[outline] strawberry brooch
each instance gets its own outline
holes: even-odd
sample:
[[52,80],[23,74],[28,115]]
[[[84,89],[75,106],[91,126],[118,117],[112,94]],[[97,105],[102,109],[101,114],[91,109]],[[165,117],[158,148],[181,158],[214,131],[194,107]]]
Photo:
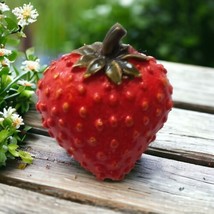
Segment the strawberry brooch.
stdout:
[[54,137],[57,141],[74,159],[80,163],[82,167],[94,174],[98,180],[110,179],[115,180],[122,180],[127,173],[134,167],[137,160],[141,158],[142,153],[146,150],[148,146],[155,138],[157,132],[162,128],[173,105],[171,97],[172,91],[172,87],[169,82],[166,75],[167,71],[161,64],[157,64],[155,58],[142,54],[135,50],[132,46],[121,43],[121,39],[126,35],[126,30],[117,22],[108,32],[103,42],[96,42],[90,45],[86,45],[63,56],[59,59],[53,62],[45,72],[43,78],[39,81],[37,92],[38,98],[37,109],[42,115],[43,126],[48,129],[50,136]]

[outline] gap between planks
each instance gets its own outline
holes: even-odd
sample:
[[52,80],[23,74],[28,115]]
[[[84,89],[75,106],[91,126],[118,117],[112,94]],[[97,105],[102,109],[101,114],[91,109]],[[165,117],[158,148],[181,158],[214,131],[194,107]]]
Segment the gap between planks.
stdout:
[[178,108],[188,110],[199,112],[214,114],[214,108],[211,106],[207,106],[195,104],[193,104],[185,102],[174,100],[173,106],[176,108]]

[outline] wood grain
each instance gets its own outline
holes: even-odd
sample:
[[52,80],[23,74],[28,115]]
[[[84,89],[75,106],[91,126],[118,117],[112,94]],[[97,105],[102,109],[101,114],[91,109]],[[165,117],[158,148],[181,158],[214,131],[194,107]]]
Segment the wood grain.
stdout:
[[0,214],[10,214],[14,213],[28,214],[30,213],[39,214],[43,213],[48,214],[66,214],[70,213],[75,214],[87,214],[85,213],[94,214],[101,214],[99,213],[108,214],[118,214],[122,212],[118,212],[102,208],[81,204],[81,205],[77,203],[68,201],[38,193],[24,189],[2,184],[0,182]]
[[81,168],[78,163],[68,156],[51,138],[34,134],[28,143],[28,150],[35,155],[34,163],[23,170],[17,169],[15,165],[11,163],[7,168],[0,171],[0,182],[7,184],[12,185],[68,200],[120,210],[124,212],[133,213],[203,213],[212,214],[214,209],[214,169],[153,156],[145,154],[137,164],[130,174],[126,176],[125,180],[121,182],[109,182],[111,181],[100,182],[95,179],[93,175]]
[[198,66],[175,63],[163,61],[158,61],[163,64],[168,71],[168,76],[170,81],[174,88],[173,95],[173,99],[175,103],[175,106],[182,108],[190,109],[207,112],[214,113],[214,68],[211,68]]
[[160,131],[157,136],[157,138],[150,146],[148,152],[150,154],[154,154],[160,156],[193,163],[207,166],[214,167],[214,115],[210,114],[178,109],[174,108],[169,116],[168,120],[164,127]]
[[[147,153],[163,157],[194,163],[196,164],[214,167],[214,116],[213,114],[203,113],[193,111],[178,109],[175,108],[170,112],[168,120],[165,125],[163,129],[161,129],[157,136],[156,140],[150,146]],[[36,111],[32,111],[26,115],[25,121],[34,128],[35,126],[34,132],[46,135],[48,135],[46,131],[42,127],[41,123],[41,119],[39,115]]]

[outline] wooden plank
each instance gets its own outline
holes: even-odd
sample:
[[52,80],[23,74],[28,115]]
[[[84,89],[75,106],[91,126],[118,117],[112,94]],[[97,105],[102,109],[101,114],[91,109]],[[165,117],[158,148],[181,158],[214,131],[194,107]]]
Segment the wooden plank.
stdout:
[[157,135],[157,139],[150,146],[148,152],[150,154],[154,154],[159,156],[171,158],[184,161],[207,166],[214,167],[214,115],[210,114],[178,109],[174,108],[170,114],[167,122]]
[[[155,155],[184,161],[202,165],[214,167],[214,131],[214,115],[206,113],[202,113],[193,111],[178,109],[175,108],[170,112],[168,120],[163,129],[158,133],[156,141],[151,144],[147,152],[147,153]],[[36,128],[34,132],[45,134],[47,135],[47,132],[42,128],[41,123],[41,119],[38,113],[31,111],[25,118],[26,123]]]
[[30,213],[39,214],[43,213],[48,214],[66,214],[70,213],[75,214],[87,214],[85,213],[93,214],[97,213],[110,214],[118,214],[122,212],[118,212],[106,209],[88,205],[72,202],[65,200],[60,199],[42,194],[19,188],[6,185],[0,183],[0,214],[4,214],[9,213],[7,214],[16,213],[28,214]]
[[35,155],[34,163],[23,170],[17,169],[14,164],[8,165],[7,168],[0,170],[0,181],[3,183],[33,190],[41,193],[59,197],[63,199],[78,201],[82,203],[87,203],[119,210],[130,213],[196,213],[200,213],[213,214],[214,206],[214,169],[153,156],[145,154],[132,171],[122,182],[112,182],[108,181],[102,182],[96,180],[93,175],[83,169],[58,146],[51,138],[43,136],[34,136],[34,138],[29,144],[29,151]]
[[163,64],[168,71],[168,76],[170,81],[174,88],[173,97],[175,104],[175,106],[188,109],[200,110],[205,112],[214,113],[214,68],[211,68],[198,66],[175,63],[163,61],[158,61]]

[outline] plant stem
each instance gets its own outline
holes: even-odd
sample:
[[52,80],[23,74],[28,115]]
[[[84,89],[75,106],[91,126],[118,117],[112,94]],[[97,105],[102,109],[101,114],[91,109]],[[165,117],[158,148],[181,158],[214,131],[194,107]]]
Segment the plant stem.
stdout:
[[0,94],[1,96],[4,92],[8,92],[7,91],[13,84],[19,80],[24,76],[27,74],[28,74],[29,71],[25,71],[27,72],[24,72],[18,76],[11,82],[9,83],[11,84],[6,85],[8,86],[4,88],[4,89]]

